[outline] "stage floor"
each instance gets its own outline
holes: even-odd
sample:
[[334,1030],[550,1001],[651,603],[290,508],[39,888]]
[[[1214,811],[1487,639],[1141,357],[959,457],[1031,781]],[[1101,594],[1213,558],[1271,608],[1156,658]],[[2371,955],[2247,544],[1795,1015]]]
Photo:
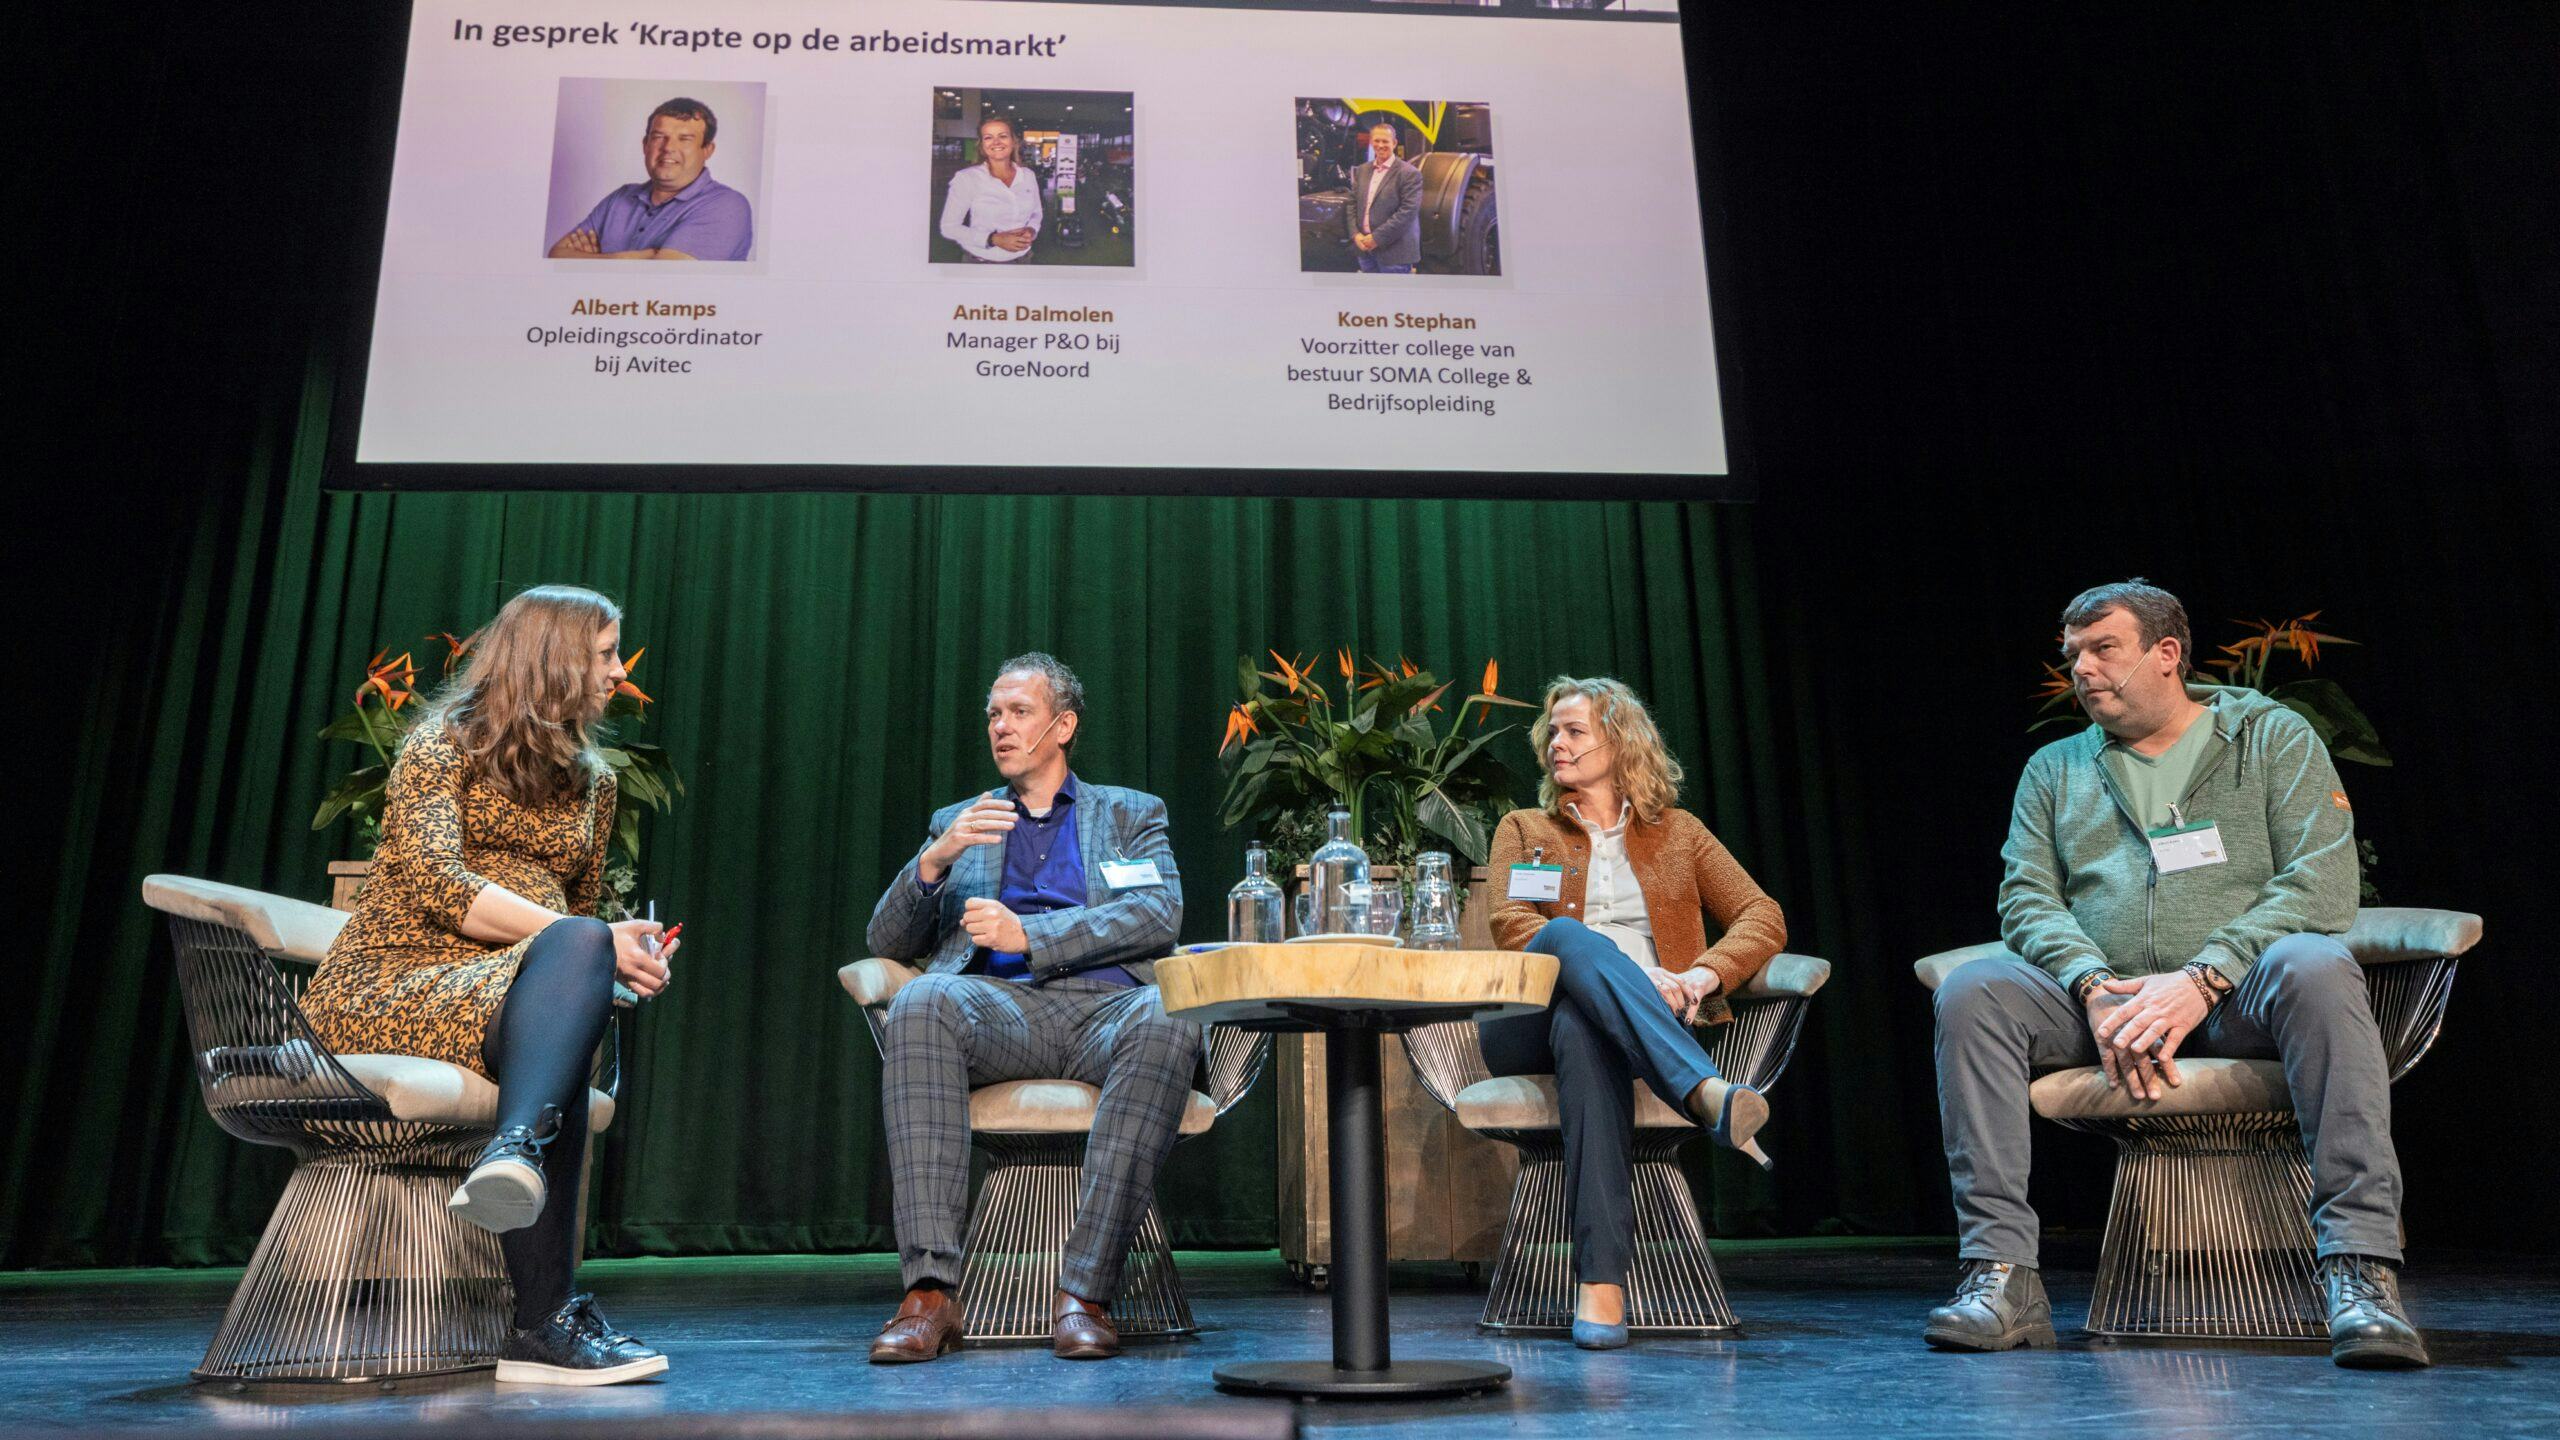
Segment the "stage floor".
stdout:
[[[1472,1326],[1482,1300],[1450,1268],[1398,1268],[1394,1298],[1396,1356],[1493,1358],[1514,1368],[1515,1381],[1491,1397],[1447,1402],[1309,1405],[1300,1414],[1312,1435],[1428,1437],[1653,1435],[1729,1428],[1757,1436],[1962,1437],[2003,1434],[2265,1437],[2459,1434],[2475,1438],[2560,1435],[2560,1260],[2423,1255],[2405,1285],[2439,1363],[2427,1373],[2362,1373],[2333,1368],[2321,1347],[2108,1345],[2068,1331],[2084,1312],[2093,1257],[2085,1246],[2062,1246],[2048,1276],[2067,1333],[2061,1350],[1975,1357],[1933,1354],[1916,1337],[1923,1312],[1949,1292],[1956,1271],[1942,1242],[1737,1242],[1718,1246],[1744,1340],[1642,1340],[1622,1352],[1580,1353],[1561,1340],[1491,1340]],[[566,1421],[782,1412],[1271,1403],[1215,1395],[1209,1372],[1227,1360],[1319,1357],[1330,1340],[1324,1298],[1296,1289],[1273,1254],[1184,1253],[1180,1260],[1204,1334],[1190,1343],[1136,1348],[1118,1362],[1073,1364],[1034,1350],[972,1350],[929,1365],[874,1369],[862,1356],[898,1296],[894,1265],[884,1256],[596,1262],[585,1273],[611,1318],[669,1352],[674,1366],[663,1382],[594,1390],[496,1386],[481,1378],[397,1393],[231,1393],[186,1382],[238,1273],[139,1271],[0,1275],[0,1427],[270,1428],[427,1420],[483,1435]]]

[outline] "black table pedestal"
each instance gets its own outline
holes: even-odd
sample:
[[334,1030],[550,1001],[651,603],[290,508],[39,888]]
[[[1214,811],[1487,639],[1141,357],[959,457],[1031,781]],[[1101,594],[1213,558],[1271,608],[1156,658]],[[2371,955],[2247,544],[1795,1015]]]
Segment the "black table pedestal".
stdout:
[[1489,1390],[1508,1382],[1508,1366],[1486,1362],[1434,1360],[1392,1361],[1389,1350],[1385,1218],[1385,1168],[1378,1024],[1346,1015],[1326,1028],[1332,1245],[1331,1286],[1333,1360],[1246,1362],[1219,1367],[1213,1374],[1219,1387],[1239,1392],[1329,1398],[1438,1396]]

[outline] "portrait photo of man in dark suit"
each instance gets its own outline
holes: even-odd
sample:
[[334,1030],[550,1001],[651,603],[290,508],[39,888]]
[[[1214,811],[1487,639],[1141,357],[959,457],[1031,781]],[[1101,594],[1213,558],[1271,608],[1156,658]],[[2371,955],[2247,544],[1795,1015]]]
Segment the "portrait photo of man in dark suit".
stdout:
[[1301,97],[1294,103],[1301,272],[1492,277],[1501,275],[1492,107],[1484,102],[1410,99]]
[[1424,182],[1420,169],[1397,155],[1398,137],[1394,124],[1381,120],[1369,129],[1369,161],[1351,171],[1352,200],[1343,217],[1363,274],[1412,274],[1421,257],[1420,209]]

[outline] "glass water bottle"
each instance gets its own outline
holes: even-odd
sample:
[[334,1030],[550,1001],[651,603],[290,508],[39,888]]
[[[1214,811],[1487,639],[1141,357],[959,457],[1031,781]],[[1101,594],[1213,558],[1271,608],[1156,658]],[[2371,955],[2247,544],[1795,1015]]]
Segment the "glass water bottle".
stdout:
[[1432,950],[1453,950],[1461,948],[1456,889],[1451,877],[1451,859],[1447,853],[1434,851],[1421,853],[1416,859],[1416,879],[1412,889],[1410,930],[1407,947]]
[[1269,857],[1266,847],[1257,841],[1248,846],[1245,877],[1232,888],[1228,896],[1228,939],[1233,942],[1277,943],[1286,938],[1284,926],[1285,902],[1282,890],[1269,874]]
[[1309,894],[1314,897],[1313,909],[1318,933],[1333,934],[1364,933],[1368,928],[1367,914],[1352,915],[1343,887],[1355,883],[1365,886],[1370,877],[1370,859],[1352,838],[1350,811],[1337,807],[1328,813],[1328,840],[1309,859]]

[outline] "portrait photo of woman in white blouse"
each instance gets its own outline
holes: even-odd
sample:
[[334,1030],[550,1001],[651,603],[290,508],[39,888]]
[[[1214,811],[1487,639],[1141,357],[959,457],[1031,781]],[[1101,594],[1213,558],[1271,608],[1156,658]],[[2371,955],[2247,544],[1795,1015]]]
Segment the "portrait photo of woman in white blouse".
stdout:
[[992,263],[1014,263],[1031,253],[1045,216],[1040,176],[1022,161],[1019,128],[1009,116],[990,116],[977,127],[982,162],[956,171],[947,186],[937,230],[974,260]]
[[1133,266],[1134,97],[1124,92],[1084,92],[943,87],[934,91],[933,209],[927,256],[932,263],[966,265]]

